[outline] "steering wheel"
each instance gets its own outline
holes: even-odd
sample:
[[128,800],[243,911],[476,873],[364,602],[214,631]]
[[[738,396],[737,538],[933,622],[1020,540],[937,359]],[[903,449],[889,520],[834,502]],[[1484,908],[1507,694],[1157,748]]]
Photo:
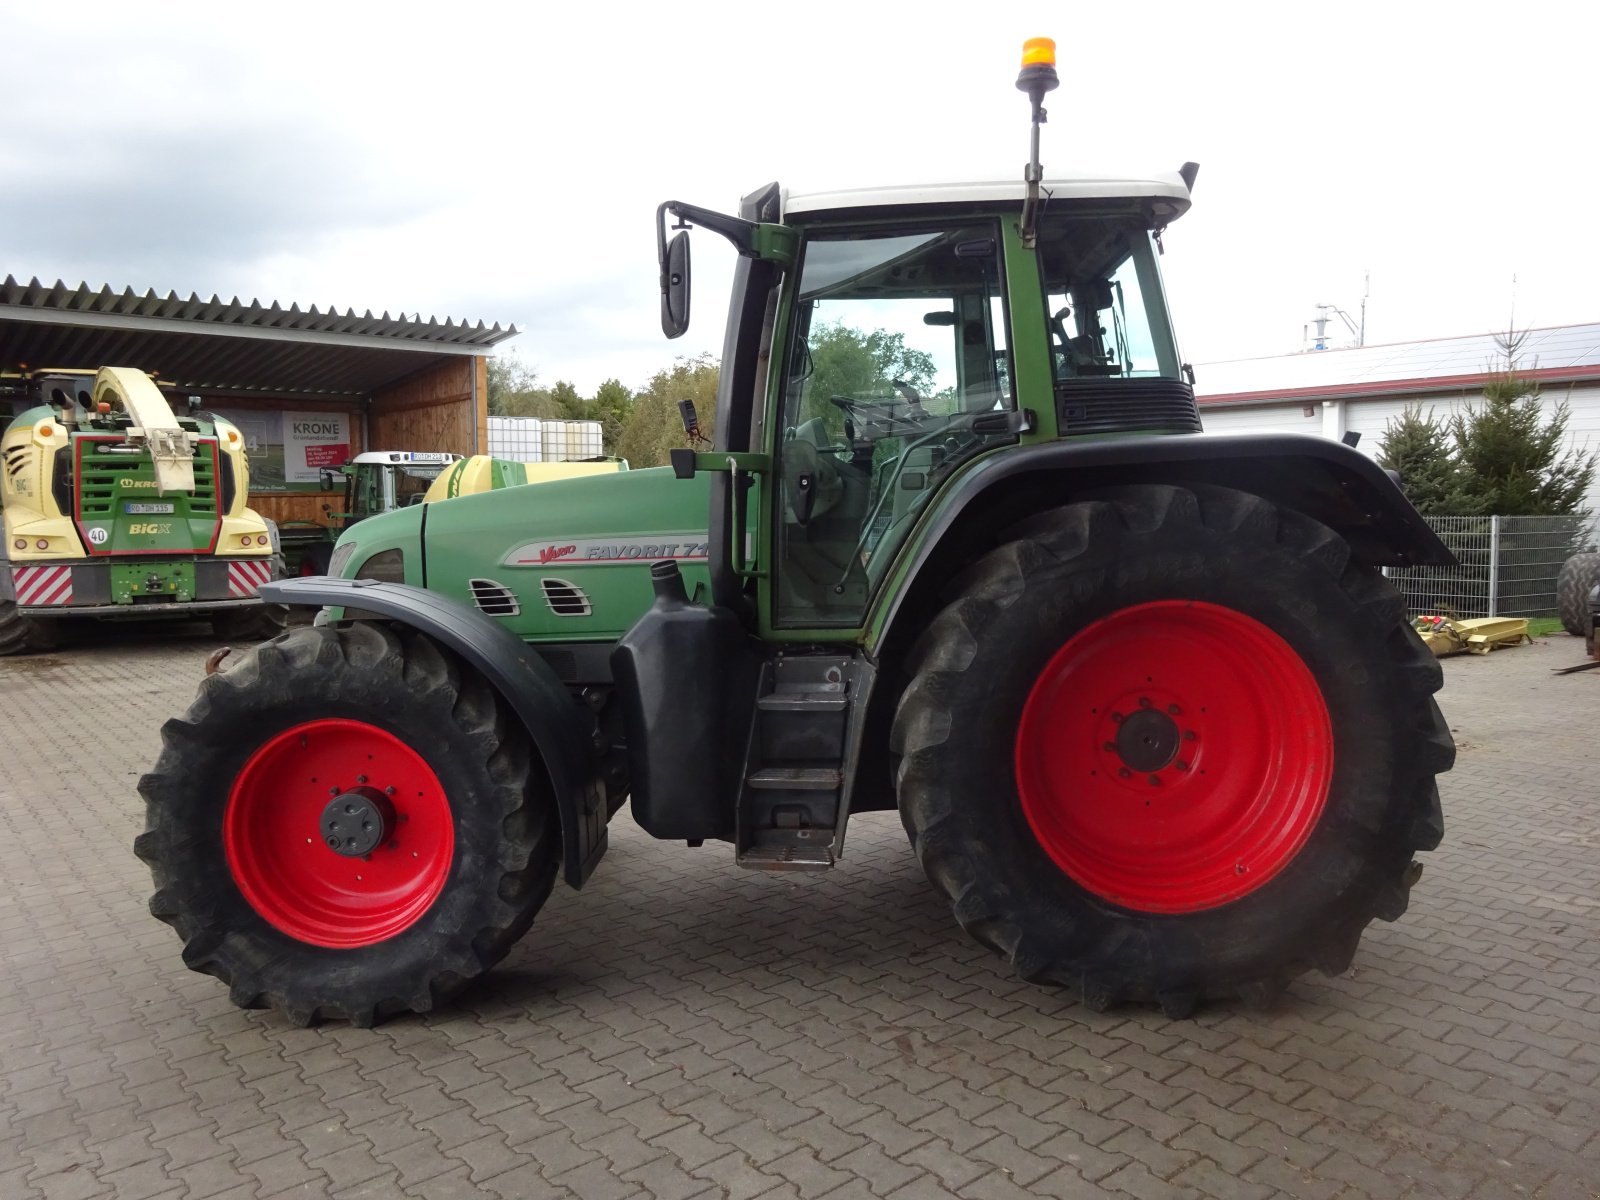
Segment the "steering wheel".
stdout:
[[923,428],[922,420],[926,415],[921,408],[919,397],[916,407],[909,412],[900,412],[901,402],[884,400],[859,400],[849,396],[835,395],[828,399],[861,429],[870,428],[881,431],[876,435],[882,437],[921,433]]

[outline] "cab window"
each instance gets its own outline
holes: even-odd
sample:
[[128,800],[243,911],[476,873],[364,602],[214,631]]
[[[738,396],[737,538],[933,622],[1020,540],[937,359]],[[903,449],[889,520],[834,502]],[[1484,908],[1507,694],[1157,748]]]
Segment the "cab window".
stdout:
[[854,625],[921,511],[947,477],[971,457],[1016,435],[974,428],[975,417],[1012,408],[998,227],[988,221],[954,225],[816,234],[805,242],[787,354],[778,469],[780,485],[776,620],[788,625]]
[[1141,222],[1110,219],[1046,223],[1040,235],[1040,259],[1056,383],[1088,379],[1178,378],[1179,364],[1171,345],[1150,236]]

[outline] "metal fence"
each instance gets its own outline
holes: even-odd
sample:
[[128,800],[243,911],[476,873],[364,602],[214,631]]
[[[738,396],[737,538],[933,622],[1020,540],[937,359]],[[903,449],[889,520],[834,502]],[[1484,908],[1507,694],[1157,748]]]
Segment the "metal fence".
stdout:
[[1448,612],[1463,618],[1495,616],[1547,616],[1556,614],[1556,581],[1561,566],[1570,555],[1595,548],[1597,532],[1594,520],[1588,515],[1543,517],[1509,516],[1435,516],[1424,518],[1461,562],[1458,567],[1391,568],[1386,572],[1402,593],[1412,614]]

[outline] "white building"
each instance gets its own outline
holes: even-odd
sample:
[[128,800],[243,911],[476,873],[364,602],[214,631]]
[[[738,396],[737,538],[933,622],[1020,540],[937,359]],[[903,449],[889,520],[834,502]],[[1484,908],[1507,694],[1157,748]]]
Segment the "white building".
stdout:
[[[1444,416],[1461,411],[1463,404],[1481,400],[1484,382],[1504,369],[1504,356],[1492,334],[1467,336],[1196,365],[1196,393],[1207,432],[1299,432],[1339,439],[1347,432],[1360,433],[1359,449],[1374,457],[1379,452],[1386,424],[1413,403]],[[1519,374],[1538,383],[1547,405],[1563,399],[1569,404],[1568,445],[1576,448],[1600,449],[1600,323],[1530,330],[1518,354]],[[1600,487],[1590,493],[1588,507],[1600,511]]]

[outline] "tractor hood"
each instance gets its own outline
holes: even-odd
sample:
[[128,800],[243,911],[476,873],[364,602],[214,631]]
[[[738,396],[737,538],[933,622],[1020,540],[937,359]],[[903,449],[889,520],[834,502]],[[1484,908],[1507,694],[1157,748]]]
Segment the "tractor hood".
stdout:
[[[511,487],[427,505],[424,513],[404,512],[390,515],[422,521],[426,548],[426,586],[504,622],[525,639],[610,641],[620,636],[651,603],[650,563],[667,559],[679,562],[691,589],[707,581],[707,523],[710,475],[678,480],[669,468],[651,468]],[[386,517],[380,527],[388,545],[399,528]],[[364,546],[374,520],[356,530]],[[408,561],[405,581],[414,582]]]

